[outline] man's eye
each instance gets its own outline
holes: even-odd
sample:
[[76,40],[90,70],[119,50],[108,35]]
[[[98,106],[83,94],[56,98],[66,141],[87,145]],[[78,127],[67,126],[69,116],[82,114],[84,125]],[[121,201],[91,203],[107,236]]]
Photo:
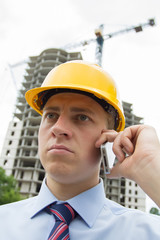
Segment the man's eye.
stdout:
[[47,114],[46,115],[47,119],[57,119],[58,117],[58,115],[54,113],[49,113]]
[[84,121],[88,121],[89,119],[89,117],[85,115],[79,115],[79,120]]

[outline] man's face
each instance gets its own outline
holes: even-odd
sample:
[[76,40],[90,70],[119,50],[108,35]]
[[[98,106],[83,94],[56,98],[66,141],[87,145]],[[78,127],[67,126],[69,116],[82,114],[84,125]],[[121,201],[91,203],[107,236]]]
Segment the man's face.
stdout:
[[95,147],[95,143],[101,135],[103,129],[107,129],[107,120],[106,113],[100,105],[91,98],[84,95],[73,93],[59,93],[50,98],[44,107],[42,119],[39,131],[39,155],[43,166],[47,172],[47,176],[55,181],[62,183],[72,183],[84,182],[88,180],[97,178],[99,173],[100,157],[100,151]]

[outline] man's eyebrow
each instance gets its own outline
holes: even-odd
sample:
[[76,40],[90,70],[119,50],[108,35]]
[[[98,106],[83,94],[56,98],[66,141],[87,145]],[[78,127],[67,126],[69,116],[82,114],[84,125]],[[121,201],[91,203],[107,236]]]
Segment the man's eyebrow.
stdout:
[[77,113],[81,112],[84,113],[88,113],[94,115],[94,112],[88,108],[84,107],[85,108],[77,107],[71,107],[71,112],[76,112]]
[[48,111],[60,111],[60,108],[57,106],[50,106],[48,107],[44,107],[43,112]]

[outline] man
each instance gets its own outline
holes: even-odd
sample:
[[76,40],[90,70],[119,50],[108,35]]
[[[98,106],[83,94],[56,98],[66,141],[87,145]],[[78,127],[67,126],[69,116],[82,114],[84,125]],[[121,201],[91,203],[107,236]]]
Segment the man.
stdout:
[[[159,182],[160,163],[159,159],[160,153],[160,145],[155,131],[152,127],[140,125],[127,128],[123,131],[125,123],[122,107],[120,103],[115,83],[109,75],[98,66],[82,61],[71,61],[54,68],[47,76],[40,88],[32,89],[26,93],[26,98],[31,107],[43,116],[39,130],[39,154],[41,162],[46,172],[46,176],[38,196],[26,200],[0,207],[0,233],[1,239],[9,240],[30,239],[38,240],[45,239],[84,239],[88,240],[107,239],[160,239],[160,221],[159,217],[143,213],[139,211],[125,208],[116,203],[106,199],[103,187],[103,183],[99,176],[101,158],[100,153],[100,145],[108,141],[113,143],[113,150],[118,160],[108,177],[126,177],[137,182],[148,195],[160,206],[160,180]],[[63,215],[58,208],[63,205],[70,210],[72,221],[66,224],[67,221],[62,223]],[[60,224],[65,229],[61,230]],[[66,236],[60,236],[65,232]]]

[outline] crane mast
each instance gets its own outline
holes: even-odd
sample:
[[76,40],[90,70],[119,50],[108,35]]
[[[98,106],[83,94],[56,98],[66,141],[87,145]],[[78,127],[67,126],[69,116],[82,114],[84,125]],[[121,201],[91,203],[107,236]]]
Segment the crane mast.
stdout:
[[95,30],[96,40],[97,44],[96,45],[96,50],[95,54],[96,62],[100,67],[102,65],[102,61],[103,45],[104,44],[103,31],[104,26],[105,25],[101,24],[98,29]]

